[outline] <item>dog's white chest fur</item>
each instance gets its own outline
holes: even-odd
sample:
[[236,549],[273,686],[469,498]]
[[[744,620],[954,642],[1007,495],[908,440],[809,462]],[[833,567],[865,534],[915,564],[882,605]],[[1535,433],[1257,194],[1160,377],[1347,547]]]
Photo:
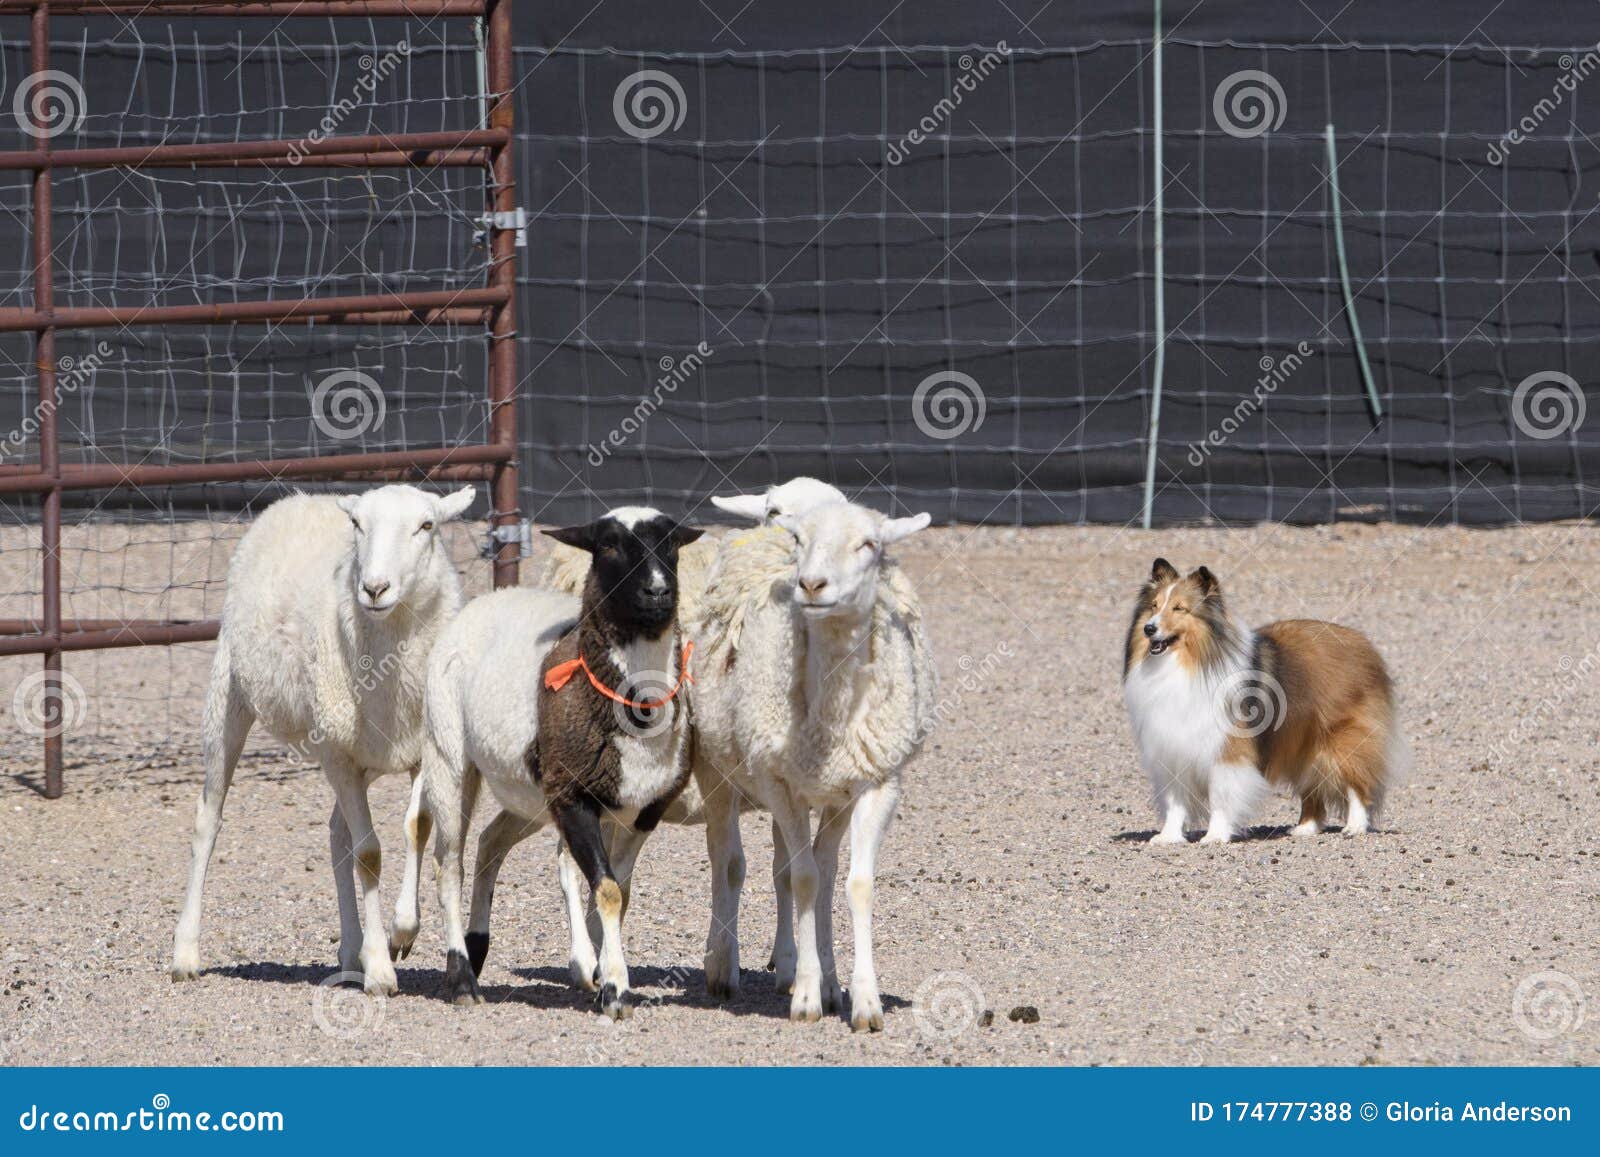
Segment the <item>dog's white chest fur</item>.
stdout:
[[1228,735],[1224,713],[1218,701],[1220,683],[1202,673],[1186,672],[1171,654],[1144,660],[1131,671],[1124,682],[1124,696],[1144,769],[1159,792],[1178,780],[1204,780],[1218,759]]

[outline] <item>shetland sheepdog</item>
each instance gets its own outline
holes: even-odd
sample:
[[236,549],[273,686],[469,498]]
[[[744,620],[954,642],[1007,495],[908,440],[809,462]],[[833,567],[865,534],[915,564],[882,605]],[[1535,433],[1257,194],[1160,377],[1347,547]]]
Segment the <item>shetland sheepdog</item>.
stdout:
[[1329,819],[1343,816],[1345,833],[1367,832],[1387,790],[1404,773],[1410,757],[1397,728],[1394,690],[1383,661],[1368,639],[1353,629],[1314,620],[1284,620],[1250,632],[1239,627],[1228,613],[1218,579],[1203,565],[1185,576],[1159,557],[1140,592],[1125,644],[1123,692],[1144,767],[1154,790],[1162,824],[1152,843],[1184,843],[1186,821],[1206,819],[1204,842],[1226,842],[1242,832],[1275,785],[1289,787],[1302,801],[1296,835],[1317,835]]

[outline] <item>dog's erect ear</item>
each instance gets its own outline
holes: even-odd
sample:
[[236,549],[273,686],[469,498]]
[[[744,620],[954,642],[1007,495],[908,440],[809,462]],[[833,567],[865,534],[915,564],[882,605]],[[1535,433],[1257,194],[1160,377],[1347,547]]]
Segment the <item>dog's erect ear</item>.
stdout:
[[577,526],[545,529],[542,533],[566,545],[592,553],[594,546],[594,523]]
[[682,548],[698,540],[705,532],[703,528],[696,527],[681,523],[675,523],[671,535],[671,539],[675,547]]
[[766,515],[766,500],[764,495],[738,495],[734,496],[713,496],[711,500],[721,511],[753,521],[761,521]]
[[1203,596],[1210,596],[1217,593],[1220,589],[1220,584],[1212,572],[1206,566],[1199,566],[1188,576],[1196,581],[1201,591]]
[[1178,571],[1164,558],[1159,557],[1154,560],[1150,577],[1151,582],[1159,584],[1175,580],[1179,577]]

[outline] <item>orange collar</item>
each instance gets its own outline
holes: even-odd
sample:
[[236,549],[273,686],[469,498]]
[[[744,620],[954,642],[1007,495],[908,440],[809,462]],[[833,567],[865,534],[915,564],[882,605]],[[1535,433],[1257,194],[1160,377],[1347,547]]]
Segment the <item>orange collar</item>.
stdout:
[[653,701],[633,701],[622,696],[599,681],[582,656],[553,666],[545,673],[544,686],[551,691],[560,691],[579,669],[583,670],[593,688],[603,696],[623,705],[640,709],[654,709],[664,706],[676,697],[685,682],[694,683],[693,677],[689,673],[689,662],[694,646],[693,641],[686,641],[683,648],[678,681],[664,697]]

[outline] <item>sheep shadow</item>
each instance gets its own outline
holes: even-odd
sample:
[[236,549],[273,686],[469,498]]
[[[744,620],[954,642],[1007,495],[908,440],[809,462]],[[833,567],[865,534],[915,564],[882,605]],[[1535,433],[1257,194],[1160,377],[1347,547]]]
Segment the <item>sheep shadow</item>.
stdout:
[[[642,1005],[654,1007],[674,1007],[721,1012],[740,1017],[760,1017],[788,1021],[791,995],[778,992],[769,972],[741,968],[740,995],[733,1001],[714,999],[706,993],[704,969],[700,968],[665,968],[646,966],[630,968],[630,981]],[[593,1007],[593,995],[573,988],[566,967],[520,967],[509,970],[516,976],[540,983],[540,987],[555,986],[567,994],[571,1006],[588,1010]],[[885,993],[880,995],[885,1012],[910,1008],[910,1001]],[[848,994],[845,1009],[833,1018],[848,1020]],[[489,986],[482,986],[486,999],[492,999]],[[512,993],[529,993],[531,988],[511,989]]]
[[[630,978],[641,1007],[678,1007],[784,1020],[789,1018],[790,994],[777,992],[770,972],[742,969],[740,995],[732,1002],[716,1000],[706,994],[703,968],[630,967]],[[486,1005],[507,1004],[549,1011],[593,1012],[596,996],[573,986],[566,966],[515,967],[505,970],[524,983],[479,981]],[[252,982],[311,988],[330,985],[340,974],[337,964],[319,965],[259,961],[211,967],[200,974]],[[439,968],[397,967],[398,999],[413,998],[443,1002],[446,998],[442,960]],[[880,997],[886,1013],[912,1007],[910,1001],[886,993]],[[359,987],[359,980],[352,976],[342,986]],[[849,1019],[848,1007],[834,1019]]]

